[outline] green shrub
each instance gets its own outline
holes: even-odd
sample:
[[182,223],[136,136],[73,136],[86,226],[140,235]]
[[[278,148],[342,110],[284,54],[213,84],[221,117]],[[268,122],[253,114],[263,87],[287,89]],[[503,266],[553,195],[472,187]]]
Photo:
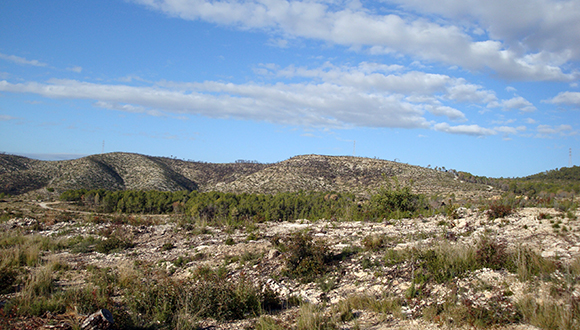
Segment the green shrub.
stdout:
[[[185,285],[166,277],[158,279],[153,279],[141,284],[133,283],[128,289],[126,301],[132,311],[144,316],[143,320],[150,322],[158,322],[168,325],[176,324],[178,315],[190,315],[198,319],[211,318],[221,321],[241,319],[260,315],[263,311],[262,307],[265,305],[265,295],[250,282],[243,278],[236,281],[231,281],[219,273],[204,268],[200,269],[197,281]],[[270,295],[268,305],[273,300]]]
[[301,232],[297,232],[290,236],[286,245],[286,266],[288,275],[292,277],[300,279],[303,283],[311,282],[315,279],[327,273],[330,268],[332,260],[332,256],[329,251],[328,247],[321,241],[314,241],[311,235]]
[[175,245],[173,243],[169,242],[165,243],[161,246],[161,251],[169,251],[175,248]]
[[415,216],[420,209],[428,208],[424,196],[411,193],[411,188],[408,186],[400,188],[398,185],[394,190],[389,188],[381,189],[375,194],[371,196],[369,205],[370,207],[370,212],[375,219],[397,219]]
[[134,247],[135,244],[128,240],[120,238],[114,234],[105,240],[99,240],[95,246],[95,250],[101,253],[108,254],[112,252],[116,252]]

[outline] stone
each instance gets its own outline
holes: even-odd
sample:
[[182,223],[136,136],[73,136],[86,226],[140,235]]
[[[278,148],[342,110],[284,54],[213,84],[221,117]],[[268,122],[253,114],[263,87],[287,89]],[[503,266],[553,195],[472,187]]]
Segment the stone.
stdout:
[[272,260],[276,258],[281,254],[278,250],[274,249],[273,249],[268,252],[268,259],[271,260]]
[[114,322],[113,315],[109,310],[105,309],[101,309],[87,317],[81,324],[80,329],[85,330],[105,330],[112,329]]

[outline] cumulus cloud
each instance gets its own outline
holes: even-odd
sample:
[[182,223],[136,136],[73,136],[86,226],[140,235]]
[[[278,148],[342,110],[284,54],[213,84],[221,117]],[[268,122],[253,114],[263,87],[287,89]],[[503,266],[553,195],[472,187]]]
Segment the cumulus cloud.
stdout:
[[13,55],[8,55],[0,53],[0,59],[10,61],[17,64],[24,65],[30,65],[34,66],[43,67],[47,66],[47,64],[39,61],[37,60],[28,60],[22,57],[17,56]]
[[532,112],[538,109],[530,102],[524,98],[520,96],[517,96],[513,98],[508,100],[504,100],[501,102],[501,106],[505,110],[511,110],[515,109],[519,110],[523,112]]
[[[220,1],[200,0],[132,0],[134,2],[171,16],[189,20],[201,20],[246,30],[257,29],[286,38],[298,37],[324,41],[357,49],[363,48],[374,54],[403,54],[414,58],[460,66],[469,70],[483,70],[489,67],[499,75],[511,79],[572,81],[578,77],[577,72],[566,73],[560,68],[571,60],[580,58],[580,47],[579,36],[571,26],[579,26],[580,18],[577,2],[569,1],[535,0],[531,7],[523,0],[512,1],[507,4],[521,9],[506,13],[510,10],[503,1],[470,1],[448,0],[441,3],[424,0],[401,1],[400,6],[410,6],[418,12],[428,12],[426,17],[410,15],[401,16],[392,11],[388,14],[381,15],[368,8],[346,5],[340,2],[276,0],[224,0]],[[475,41],[463,27],[474,17],[482,29],[477,25],[473,31],[487,31],[493,39]],[[427,18],[434,13],[441,16],[448,21],[435,20],[431,22]]]
[[546,102],[555,104],[570,105],[568,106],[580,107],[580,92],[573,92],[565,91],[567,92],[562,92],[560,93],[555,97],[550,100],[547,100]]
[[571,125],[562,124],[562,125],[555,126],[547,125],[538,125],[537,128],[537,133],[538,133],[537,137],[548,137],[552,135],[569,136],[577,135],[579,131],[574,131]]
[[452,134],[458,134],[476,136],[480,137],[498,134],[495,130],[484,128],[478,125],[463,125],[451,126],[447,123],[438,123],[433,126],[434,130]]
[[[52,98],[81,99],[94,100],[97,107],[120,111],[158,116],[166,116],[194,114],[215,118],[234,118],[303,126],[343,128],[356,126],[361,127],[434,128],[434,117],[445,117],[452,122],[467,122],[467,116],[456,105],[477,103],[490,105],[498,102],[495,94],[481,86],[468,83],[465,79],[417,71],[406,71],[403,66],[363,62],[356,66],[338,66],[328,63],[316,68],[290,66],[281,68],[273,64],[262,64],[254,70],[269,79],[284,79],[270,84],[245,83],[241,84],[212,81],[187,83],[183,82],[161,81],[154,83],[138,79],[148,85],[142,86],[130,86],[134,77],[123,79],[121,84],[104,84],[62,79],[53,79],[46,82],[11,83],[5,80],[0,82],[0,91],[20,93],[32,93]],[[492,135],[492,131],[474,125],[449,127],[438,125],[435,129],[455,134],[480,135]],[[291,83],[296,78],[297,83]]]

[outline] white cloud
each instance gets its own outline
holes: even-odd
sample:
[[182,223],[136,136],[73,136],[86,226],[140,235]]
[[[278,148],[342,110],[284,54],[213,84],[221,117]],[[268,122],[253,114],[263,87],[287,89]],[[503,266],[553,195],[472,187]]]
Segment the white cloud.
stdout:
[[167,115],[161,111],[153,109],[148,109],[142,106],[136,106],[129,104],[115,103],[111,103],[103,101],[97,101],[94,105],[98,107],[107,109],[120,111],[134,113],[142,113],[157,117],[166,117]]
[[520,96],[517,96],[513,98],[508,100],[504,100],[501,102],[501,106],[505,110],[511,110],[515,109],[519,110],[523,112],[532,112],[538,109],[530,102],[524,98]]
[[537,121],[531,118],[527,118],[526,121],[527,124],[536,124],[537,122]]
[[436,116],[445,116],[451,120],[456,121],[462,121],[460,122],[467,121],[467,119],[464,113],[456,109],[446,106],[437,106],[427,105],[426,104],[425,109],[431,113]]
[[494,127],[494,129],[497,133],[498,132],[506,134],[517,134],[517,133],[526,131],[528,129],[524,126],[513,127],[509,126],[500,126],[498,127]]
[[428,0],[388,0],[391,2],[400,4],[403,8],[411,9],[422,13],[440,15],[446,19],[476,28],[481,28],[488,32],[491,38],[505,41],[507,45],[521,51],[527,51],[548,50],[554,57],[558,55],[573,59],[580,59],[580,36],[577,32],[580,28],[580,2],[573,0],[488,0],[484,1],[470,0],[446,0],[433,2]]
[[458,79],[456,83],[448,89],[448,99],[455,100],[460,102],[481,103],[490,103],[492,104],[497,101],[497,97],[493,91],[485,90],[482,89],[482,86],[466,83],[464,79]]
[[75,72],[77,73],[81,73],[82,71],[82,67],[78,66],[73,66],[75,67],[70,67],[66,69],[69,71]]
[[0,115],[0,121],[7,121],[17,119],[17,118],[12,116],[6,115]]
[[537,137],[547,137],[551,135],[570,136],[577,135],[579,131],[574,131],[571,125],[562,124],[562,125],[555,126],[547,125],[538,125],[537,128],[537,133],[538,133]]
[[[378,15],[373,10],[356,6],[345,6],[340,3],[319,1],[265,0],[225,0],[221,1],[199,0],[132,0],[151,9],[188,20],[202,20],[218,24],[236,27],[243,30],[257,29],[286,38],[298,37],[319,40],[349,47],[353,49],[367,49],[372,54],[402,54],[414,58],[460,66],[469,70],[482,70],[489,68],[501,76],[512,79],[573,81],[579,76],[575,72],[565,74],[560,67],[571,60],[580,58],[580,45],[580,40],[576,29],[568,28],[579,24],[578,5],[571,1],[563,2],[560,10],[551,0],[536,0],[534,8],[549,9],[545,12],[528,11],[528,6],[520,0],[510,2],[523,9],[507,14],[504,2],[490,1],[491,5],[484,5],[485,1],[467,1],[463,4],[457,0],[444,1],[439,8],[439,2],[420,0],[402,3],[403,6],[413,6],[418,12],[425,11],[443,16],[449,21],[435,23],[408,13],[404,17],[394,14]],[[475,17],[495,40],[474,41],[464,28],[469,17]],[[508,15],[509,20],[496,19],[493,15],[503,18]],[[562,16],[558,18],[550,16],[555,14]],[[539,29],[541,34],[532,34]],[[520,17],[521,12],[525,14],[525,18]]]
[[577,107],[580,107],[580,92],[572,92],[566,91],[568,92],[562,92],[560,93],[555,97],[550,100],[545,101],[548,103],[559,104],[574,106]]
[[17,56],[13,55],[8,55],[0,53],[0,59],[1,59],[13,62],[18,64],[25,65],[30,65],[34,66],[43,67],[47,66],[47,64],[39,61],[37,60],[28,60],[22,57]]
[[293,84],[259,85],[251,84],[237,85],[229,83],[211,82],[189,84],[190,90],[171,89],[158,87],[136,87],[124,85],[104,85],[68,80],[53,80],[48,83],[31,82],[22,84],[13,84],[0,80],[0,91],[23,93],[32,93],[52,98],[86,99],[97,100],[97,106],[132,112],[149,113],[153,110],[177,114],[197,114],[215,118],[226,118],[231,117],[250,120],[261,120],[281,124],[312,126],[341,127],[357,126],[378,127],[429,128],[429,124],[423,116],[424,112],[421,106],[404,101],[402,96],[367,93],[361,93],[353,88],[326,83],[316,84]]
[[447,123],[438,123],[433,126],[434,130],[454,134],[458,134],[475,136],[484,137],[482,136],[494,135],[498,133],[494,130],[481,127],[478,125],[465,125],[451,126]]

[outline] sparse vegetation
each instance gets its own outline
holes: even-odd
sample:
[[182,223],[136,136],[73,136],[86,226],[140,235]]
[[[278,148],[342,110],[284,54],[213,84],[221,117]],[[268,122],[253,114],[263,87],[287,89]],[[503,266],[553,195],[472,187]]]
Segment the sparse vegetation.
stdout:
[[[471,178],[491,186],[469,196],[460,189],[430,194],[424,183],[449,179],[449,185],[469,187],[457,172],[433,171],[440,180],[424,179],[412,184],[408,173],[429,175],[404,164],[378,171],[362,169],[356,179],[369,185],[367,190],[248,191],[244,193],[191,191],[171,185],[173,192],[93,190],[69,190],[60,196],[73,203],[40,204],[56,196],[41,188],[26,196],[0,196],[0,328],[61,327],[78,329],[83,317],[103,307],[112,311],[118,329],[200,329],[216,325],[233,328],[278,329],[355,329],[394,323],[406,327],[432,323],[452,327],[499,328],[516,323],[529,324],[544,329],[579,329],[580,309],[577,295],[580,264],[575,238],[580,225],[576,219],[577,201],[573,191],[563,189],[548,193],[550,187],[531,184],[519,196],[519,182]],[[334,176],[348,180],[334,171],[340,162],[387,164],[391,162],[342,157],[301,156],[283,163],[285,167],[243,162],[234,165],[256,174],[253,169],[282,171],[297,186],[302,178],[288,174],[304,172],[304,187],[313,187],[312,176],[330,186]],[[227,188],[245,191],[227,163],[218,174],[202,174]],[[179,160],[163,160],[174,180]],[[57,179],[49,188],[61,193],[63,185]],[[212,164],[194,164],[202,169],[218,168]],[[154,158],[129,158],[147,162]],[[396,183],[390,188],[384,177]],[[507,192],[498,197],[497,187]],[[107,161],[124,155],[110,155]],[[400,177],[402,184],[397,184],[394,176]],[[114,172],[126,165],[115,165]]]

